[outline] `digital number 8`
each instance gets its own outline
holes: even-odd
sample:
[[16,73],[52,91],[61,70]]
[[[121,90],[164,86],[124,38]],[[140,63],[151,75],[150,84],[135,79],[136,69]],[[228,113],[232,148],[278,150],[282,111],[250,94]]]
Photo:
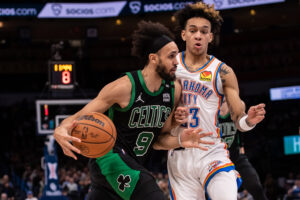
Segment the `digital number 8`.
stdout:
[[65,84],[69,84],[71,81],[70,72],[68,71],[63,71],[62,74],[62,83]]

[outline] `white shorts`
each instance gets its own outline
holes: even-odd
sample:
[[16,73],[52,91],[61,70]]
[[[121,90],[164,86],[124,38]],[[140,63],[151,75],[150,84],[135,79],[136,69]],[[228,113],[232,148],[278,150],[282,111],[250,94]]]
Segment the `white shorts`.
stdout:
[[[218,143],[207,151],[202,150],[194,148],[190,148],[179,150],[170,150],[168,154],[168,172],[170,183],[170,192],[172,199],[181,200],[194,200],[205,199],[205,193],[207,189],[208,184],[214,176],[220,172],[228,172],[235,169],[234,165],[229,158],[229,154],[224,143]],[[234,173],[238,185],[242,182],[238,173]]]

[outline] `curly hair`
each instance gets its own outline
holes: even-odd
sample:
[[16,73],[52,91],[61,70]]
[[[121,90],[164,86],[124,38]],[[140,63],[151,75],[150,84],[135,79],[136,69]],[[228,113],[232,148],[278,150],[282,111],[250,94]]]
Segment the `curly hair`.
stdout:
[[220,16],[219,11],[214,10],[214,4],[210,6],[209,5],[202,2],[198,2],[193,4],[188,4],[182,9],[176,12],[174,15],[178,24],[178,27],[180,30],[184,30],[186,26],[187,21],[191,18],[196,17],[201,17],[206,19],[211,22],[212,29],[212,33],[215,34],[219,32],[223,21],[223,18]]
[[133,35],[132,36],[132,46],[131,53],[133,56],[137,56],[140,60],[142,65],[143,66],[147,65],[149,61],[148,58],[149,52],[150,54],[149,50],[154,40],[159,37],[165,35],[174,40],[174,36],[167,27],[159,23],[155,23],[150,21],[146,22],[147,21],[142,21],[138,23],[138,29],[134,31]]

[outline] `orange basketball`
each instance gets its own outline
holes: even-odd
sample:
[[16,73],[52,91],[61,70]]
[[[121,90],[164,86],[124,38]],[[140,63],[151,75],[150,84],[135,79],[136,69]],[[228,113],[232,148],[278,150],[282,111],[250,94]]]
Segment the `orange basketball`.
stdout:
[[76,127],[74,127],[71,133],[72,136],[76,137],[81,139],[81,143],[73,142],[74,146],[81,150],[81,155],[91,158],[95,158],[100,157],[104,155],[110,151],[114,145],[116,140],[116,129],[112,121],[105,115],[101,113],[93,112],[82,116],[78,119]]

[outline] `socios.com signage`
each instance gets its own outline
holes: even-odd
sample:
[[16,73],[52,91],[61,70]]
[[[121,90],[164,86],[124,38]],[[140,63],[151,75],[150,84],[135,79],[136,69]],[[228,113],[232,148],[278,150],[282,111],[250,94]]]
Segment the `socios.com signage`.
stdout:
[[129,2],[129,6],[133,14],[141,12],[146,13],[154,12],[158,12],[175,11],[184,8],[186,4],[194,3],[194,1],[170,2],[162,2],[152,3],[144,2],[144,4],[143,4],[139,1],[131,1],[133,2]]
[[36,17],[44,5],[42,4],[0,4],[0,17]]
[[150,1],[153,3],[149,3],[146,1],[119,1],[117,2],[95,3],[47,3],[38,15],[38,18],[93,18],[112,17],[128,15],[133,15],[145,13],[162,12],[175,11],[183,8],[187,4],[195,2],[193,1],[175,1],[171,2],[155,1]]
[[98,3],[47,3],[41,11],[38,16],[38,18],[95,18],[110,17],[119,16],[120,13],[123,8],[126,4],[126,1],[120,1],[120,2]]
[[[147,13],[164,12],[173,12],[178,10],[184,8],[186,4],[195,3],[197,0],[183,1],[172,1],[168,0],[162,1],[145,1],[147,0],[138,1],[132,0],[134,1],[120,1],[110,2],[88,3],[57,3],[35,4],[36,5],[28,4],[0,4],[0,17],[27,17],[50,18],[95,18],[114,17],[130,15],[135,15]],[[216,9],[219,10],[249,6],[273,3],[284,2],[284,0],[202,0],[208,4],[214,4]]]
[[237,8],[242,7],[259,5],[266,4],[275,3],[284,2],[284,0],[204,0],[202,1],[208,4],[214,4],[216,9],[219,10]]

